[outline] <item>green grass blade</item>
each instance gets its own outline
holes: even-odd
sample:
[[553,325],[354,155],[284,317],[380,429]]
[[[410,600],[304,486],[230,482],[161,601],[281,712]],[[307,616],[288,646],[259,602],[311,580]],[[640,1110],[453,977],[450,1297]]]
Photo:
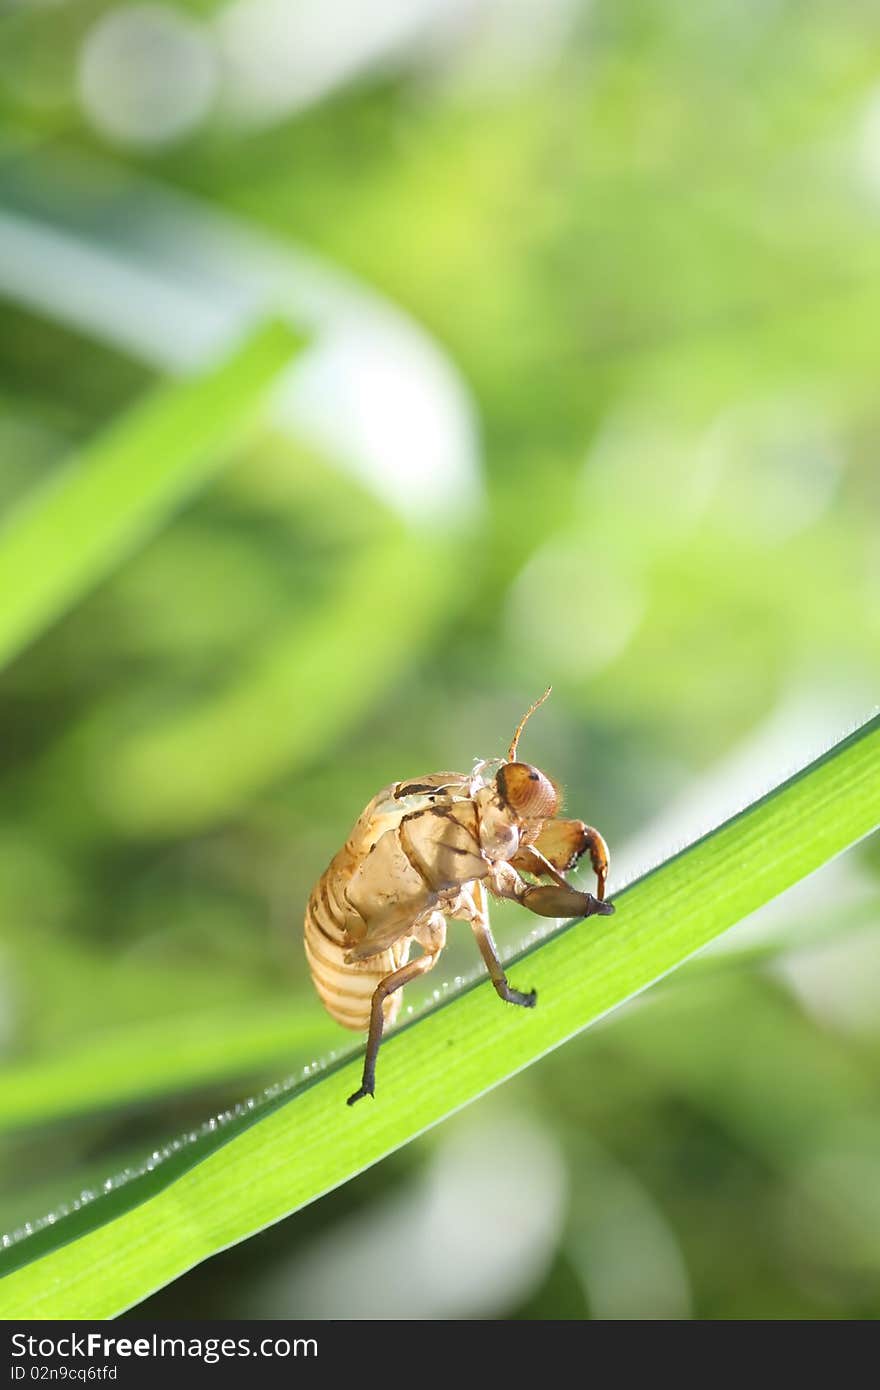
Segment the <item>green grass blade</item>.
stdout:
[[198,378],[161,386],[110,426],[10,514],[0,532],[0,667],[8,662],[53,621],[70,608],[222,465],[274,378],[290,361],[298,344],[288,328],[274,323],[258,331],[223,363]]
[[34,1256],[0,1283],[0,1316],[11,1317],[106,1317],[120,1312],[211,1254],[269,1225],[358,1173],[561,1043],[682,963],[716,936],[875,829],[880,821],[880,718],[875,718],[770,794],[619,893],[616,917],[570,924],[521,956],[514,982],[540,991],[535,1013],[501,1007],[485,983],[462,992],[389,1038],[381,1055],[378,1101],[349,1109],[343,1102],[359,1081],[360,1057],[343,1061],[300,1087],[253,1120],[233,1120],[220,1138],[214,1131],[122,1187],[2,1252],[8,1266]]
[[0,1134],[123,1105],[141,1104],[203,1086],[272,1073],[269,1069],[319,1057],[338,1040],[333,1023],[313,1001],[305,1005],[293,996],[287,1003],[224,1010],[221,1014],[200,1012],[170,1020],[149,1021],[107,1031],[84,1044],[8,1066],[0,1074]]
[[[118,1025],[78,1043],[5,1066],[0,1072],[0,1136],[120,1107],[134,1107],[175,1099],[205,1086],[231,1086],[293,1069],[301,1062],[325,1056],[339,1043],[339,1031],[310,990],[307,996],[292,993],[280,1002],[264,1000],[218,1009],[195,1008],[184,1014]],[[814,948],[845,930],[847,937],[876,928],[880,899],[874,894],[858,905],[848,904],[843,924],[818,907],[802,915],[781,934],[759,942],[750,941],[719,953],[701,953],[657,988],[678,989],[699,979],[698,998],[709,999],[714,988],[745,966],[764,965],[795,950]],[[112,987],[126,997],[117,972],[112,972]],[[137,977],[144,993],[144,971],[141,963]],[[674,1020],[678,1014],[678,1003],[667,1012]],[[631,1039],[634,1028],[630,1022],[625,1036]]]

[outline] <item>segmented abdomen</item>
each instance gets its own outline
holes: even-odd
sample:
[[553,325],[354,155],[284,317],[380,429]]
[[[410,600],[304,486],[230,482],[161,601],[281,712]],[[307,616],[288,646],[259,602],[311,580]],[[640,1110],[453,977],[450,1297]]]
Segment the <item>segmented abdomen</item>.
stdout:
[[[312,890],[305,914],[305,950],[316,989],[326,1009],[338,1023],[353,1030],[364,1031],[369,1027],[372,996],[378,984],[407,961],[412,938],[405,937],[379,953],[363,960],[346,964],[345,957],[351,947],[346,944],[344,930],[345,912],[341,902],[340,872],[333,862]],[[397,990],[384,1002],[385,1025],[394,1023],[401,1005],[403,990]]]

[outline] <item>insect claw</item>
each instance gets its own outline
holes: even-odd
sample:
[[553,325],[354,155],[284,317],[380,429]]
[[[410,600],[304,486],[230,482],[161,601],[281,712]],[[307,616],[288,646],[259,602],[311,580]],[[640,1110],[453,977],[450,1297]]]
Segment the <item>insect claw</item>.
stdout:
[[496,988],[506,1002],[527,1008],[534,1008],[537,1000],[537,990],[525,992],[513,989],[508,985],[505,979],[500,989],[497,984]]
[[374,1097],[374,1090],[361,1086],[358,1090],[349,1097],[347,1101],[347,1105],[351,1106],[360,1099],[366,1096]]

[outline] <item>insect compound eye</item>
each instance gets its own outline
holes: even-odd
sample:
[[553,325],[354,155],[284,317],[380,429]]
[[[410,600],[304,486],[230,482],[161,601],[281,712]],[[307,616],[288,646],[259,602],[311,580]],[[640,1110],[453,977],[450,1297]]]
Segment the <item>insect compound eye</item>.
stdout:
[[503,765],[497,774],[496,783],[501,798],[522,819],[544,819],[554,816],[558,805],[558,794],[552,782],[541,772],[529,764],[514,762]]

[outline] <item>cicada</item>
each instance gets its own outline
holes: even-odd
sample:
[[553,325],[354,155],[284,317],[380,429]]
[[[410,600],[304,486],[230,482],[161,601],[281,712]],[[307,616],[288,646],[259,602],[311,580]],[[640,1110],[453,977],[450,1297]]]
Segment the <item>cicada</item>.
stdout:
[[[346,842],[315,885],[305,913],[305,950],[315,986],[324,1006],[337,1022],[355,1031],[369,1030],[362,1083],[347,1104],[374,1094],[376,1062],[384,1028],[396,1021],[405,984],[433,969],[445,947],[447,919],[468,921],[496,992],[506,1003],[533,1008],[537,992],[522,992],[510,986],[489,927],[488,896],[514,900],[541,917],[583,917],[615,911],[605,898],[609,853],[601,833],[579,820],[557,817],[561,794],[552,779],[534,766],[517,760],[518,743],[526,722],[550,693],[549,688],[519,722],[505,759],[477,763],[472,773],[440,772],[393,783],[379,791],[362,812]],[[597,879],[597,895],[578,890],[564,877],[587,852]],[[413,942],[422,952],[410,961]]]

